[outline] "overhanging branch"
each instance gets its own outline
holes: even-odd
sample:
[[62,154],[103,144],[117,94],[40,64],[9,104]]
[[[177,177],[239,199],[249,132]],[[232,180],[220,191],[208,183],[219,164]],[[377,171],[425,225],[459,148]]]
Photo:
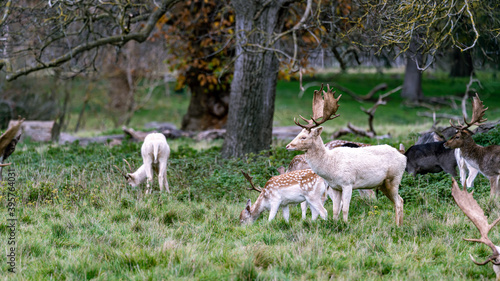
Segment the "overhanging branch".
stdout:
[[[181,0],[163,0],[158,9],[150,15],[147,21],[140,31],[127,34],[123,34],[106,37],[80,44],[60,56],[49,61],[39,62],[32,66],[25,67],[7,74],[5,78],[9,81],[14,80],[21,76],[26,75],[41,70],[59,66],[69,61],[77,55],[101,46],[112,44],[120,44],[122,45],[130,41],[144,42],[149,36],[154,28],[157,21],[174,5]],[[0,67],[6,64],[5,62],[0,62]]]

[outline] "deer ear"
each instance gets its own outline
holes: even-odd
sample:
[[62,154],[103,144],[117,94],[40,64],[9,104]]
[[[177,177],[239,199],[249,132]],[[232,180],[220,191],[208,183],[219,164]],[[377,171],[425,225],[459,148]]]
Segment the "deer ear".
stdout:
[[400,143],[399,150],[400,153],[404,154],[406,150],[405,147],[402,143]]
[[284,166],[280,166],[277,170],[278,171],[280,175],[285,173],[286,171],[285,167]]
[[246,206],[246,210],[247,208],[250,212],[251,203],[251,199],[248,199]]
[[321,125],[320,127],[318,127],[314,129],[313,130],[315,136],[319,136],[322,132],[323,128]]

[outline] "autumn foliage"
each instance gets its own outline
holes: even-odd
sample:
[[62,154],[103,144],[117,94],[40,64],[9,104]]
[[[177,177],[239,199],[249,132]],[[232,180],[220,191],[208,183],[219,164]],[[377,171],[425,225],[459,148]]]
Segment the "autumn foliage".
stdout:
[[185,86],[194,87],[199,86],[203,87],[205,92],[212,91],[227,91],[232,77],[230,60],[232,59],[232,45],[234,17],[226,1],[202,0],[193,0],[180,2],[172,12],[168,13],[159,20],[158,25],[167,27],[160,29],[166,41],[166,45],[172,55],[172,61],[168,62],[172,69],[178,72],[177,89]]

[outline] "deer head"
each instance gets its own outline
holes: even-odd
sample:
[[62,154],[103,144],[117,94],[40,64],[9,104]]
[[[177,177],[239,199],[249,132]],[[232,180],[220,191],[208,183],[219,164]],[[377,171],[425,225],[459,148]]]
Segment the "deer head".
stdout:
[[245,208],[240,214],[240,219],[239,217],[240,223],[241,224],[249,224],[253,222],[252,216],[251,213],[251,208],[252,206],[251,199],[248,199]]
[[497,281],[500,277],[500,259],[499,248],[492,243],[488,236],[489,231],[500,221],[500,217],[495,220],[492,224],[488,224],[487,218],[484,214],[484,212],[472,195],[473,192],[469,193],[464,186],[463,191],[459,188],[458,184],[454,178],[452,178],[452,195],[457,205],[472,222],[480,232],[481,237],[478,239],[465,239],[463,240],[474,242],[482,243],[490,247],[492,251],[492,255],[484,262],[478,262],[471,256],[473,262],[478,265],[484,265],[491,262],[497,275]]
[[124,177],[128,184],[132,186],[133,187],[137,186],[140,183],[137,183],[133,170],[129,162],[125,159],[122,160],[127,164],[127,165],[129,169],[129,172],[124,171],[119,168],[115,165],[113,165],[118,172]]
[[479,125],[488,120],[483,118],[485,111],[489,108],[484,108],[483,102],[479,98],[477,92],[475,97],[473,97],[472,106],[472,114],[471,121],[467,122],[464,115],[464,125],[458,121],[458,125],[453,124],[452,120],[449,121],[451,126],[457,130],[457,133],[444,144],[445,147],[450,148],[459,148],[463,146],[465,141],[466,142],[471,139],[472,132],[467,129],[474,125]]
[[303,128],[302,132],[291,142],[287,145],[287,149],[292,150],[306,150],[322,132],[322,127],[318,127],[322,124],[327,121],[338,117],[337,111],[339,107],[338,102],[341,96],[340,94],[336,99],[334,94],[327,84],[328,91],[325,92],[322,85],[319,91],[314,91],[312,110],[313,110],[313,115],[310,120],[299,115],[301,119],[308,123],[306,125],[302,125],[299,121],[294,118],[295,124]]

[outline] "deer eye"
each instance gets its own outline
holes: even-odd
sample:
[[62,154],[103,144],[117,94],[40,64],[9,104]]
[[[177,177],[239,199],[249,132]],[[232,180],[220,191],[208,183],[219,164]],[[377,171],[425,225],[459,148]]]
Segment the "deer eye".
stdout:
[[303,140],[305,140],[307,138],[304,136],[300,138]]

